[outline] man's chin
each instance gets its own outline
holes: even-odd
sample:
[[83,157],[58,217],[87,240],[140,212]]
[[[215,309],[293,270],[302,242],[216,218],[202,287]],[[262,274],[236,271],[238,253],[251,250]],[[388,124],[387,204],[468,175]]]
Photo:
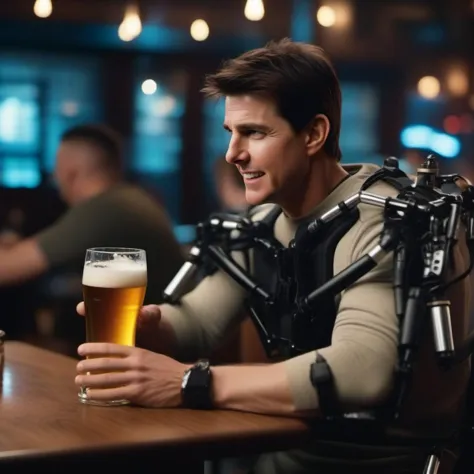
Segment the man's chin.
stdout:
[[269,194],[269,193],[258,192],[246,190],[246,199],[247,203],[251,206],[261,205],[266,203],[271,202],[271,198]]

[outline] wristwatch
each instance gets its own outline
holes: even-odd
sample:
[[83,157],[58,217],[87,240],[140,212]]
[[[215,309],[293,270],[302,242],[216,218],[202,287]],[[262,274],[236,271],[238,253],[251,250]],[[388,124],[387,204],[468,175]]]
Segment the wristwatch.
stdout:
[[199,409],[208,409],[212,408],[212,374],[210,368],[210,364],[208,360],[200,360],[190,368],[185,371],[182,381],[182,399],[184,408]]

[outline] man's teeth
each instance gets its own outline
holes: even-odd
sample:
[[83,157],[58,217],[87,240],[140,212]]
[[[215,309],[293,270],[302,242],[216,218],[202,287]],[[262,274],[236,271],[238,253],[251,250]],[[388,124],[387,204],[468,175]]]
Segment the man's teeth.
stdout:
[[260,172],[256,172],[252,173],[244,173],[244,176],[248,179],[252,179],[257,178],[261,176],[263,176],[264,173]]

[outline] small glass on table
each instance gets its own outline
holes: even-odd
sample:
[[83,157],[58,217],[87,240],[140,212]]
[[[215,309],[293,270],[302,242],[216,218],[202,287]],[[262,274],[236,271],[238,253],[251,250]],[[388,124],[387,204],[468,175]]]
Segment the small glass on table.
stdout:
[[[5,358],[5,348],[4,344],[5,344],[6,335],[4,331],[0,329],[0,387],[1,387],[3,379],[4,362]],[[1,388],[0,391],[1,393]]]

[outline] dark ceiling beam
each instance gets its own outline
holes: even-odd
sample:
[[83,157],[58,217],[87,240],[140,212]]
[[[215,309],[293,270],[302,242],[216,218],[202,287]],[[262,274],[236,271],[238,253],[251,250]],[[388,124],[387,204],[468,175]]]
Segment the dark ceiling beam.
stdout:
[[181,53],[223,54],[232,53],[236,54],[252,48],[261,46],[269,38],[265,38],[261,35],[249,35],[244,38],[232,34],[226,35],[212,35],[204,42],[195,42],[186,31],[159,25],[145,25],[141,35],[132,42],[123,42],[118,37],[116,25],[87,24],[51,21],[46,23],[31,21],[6,21],[0,19],[0,43],[3,49],[16,47],[55,50],[80,50],[84,49],[105,50],[138,53],[161,53],[166,54]]

